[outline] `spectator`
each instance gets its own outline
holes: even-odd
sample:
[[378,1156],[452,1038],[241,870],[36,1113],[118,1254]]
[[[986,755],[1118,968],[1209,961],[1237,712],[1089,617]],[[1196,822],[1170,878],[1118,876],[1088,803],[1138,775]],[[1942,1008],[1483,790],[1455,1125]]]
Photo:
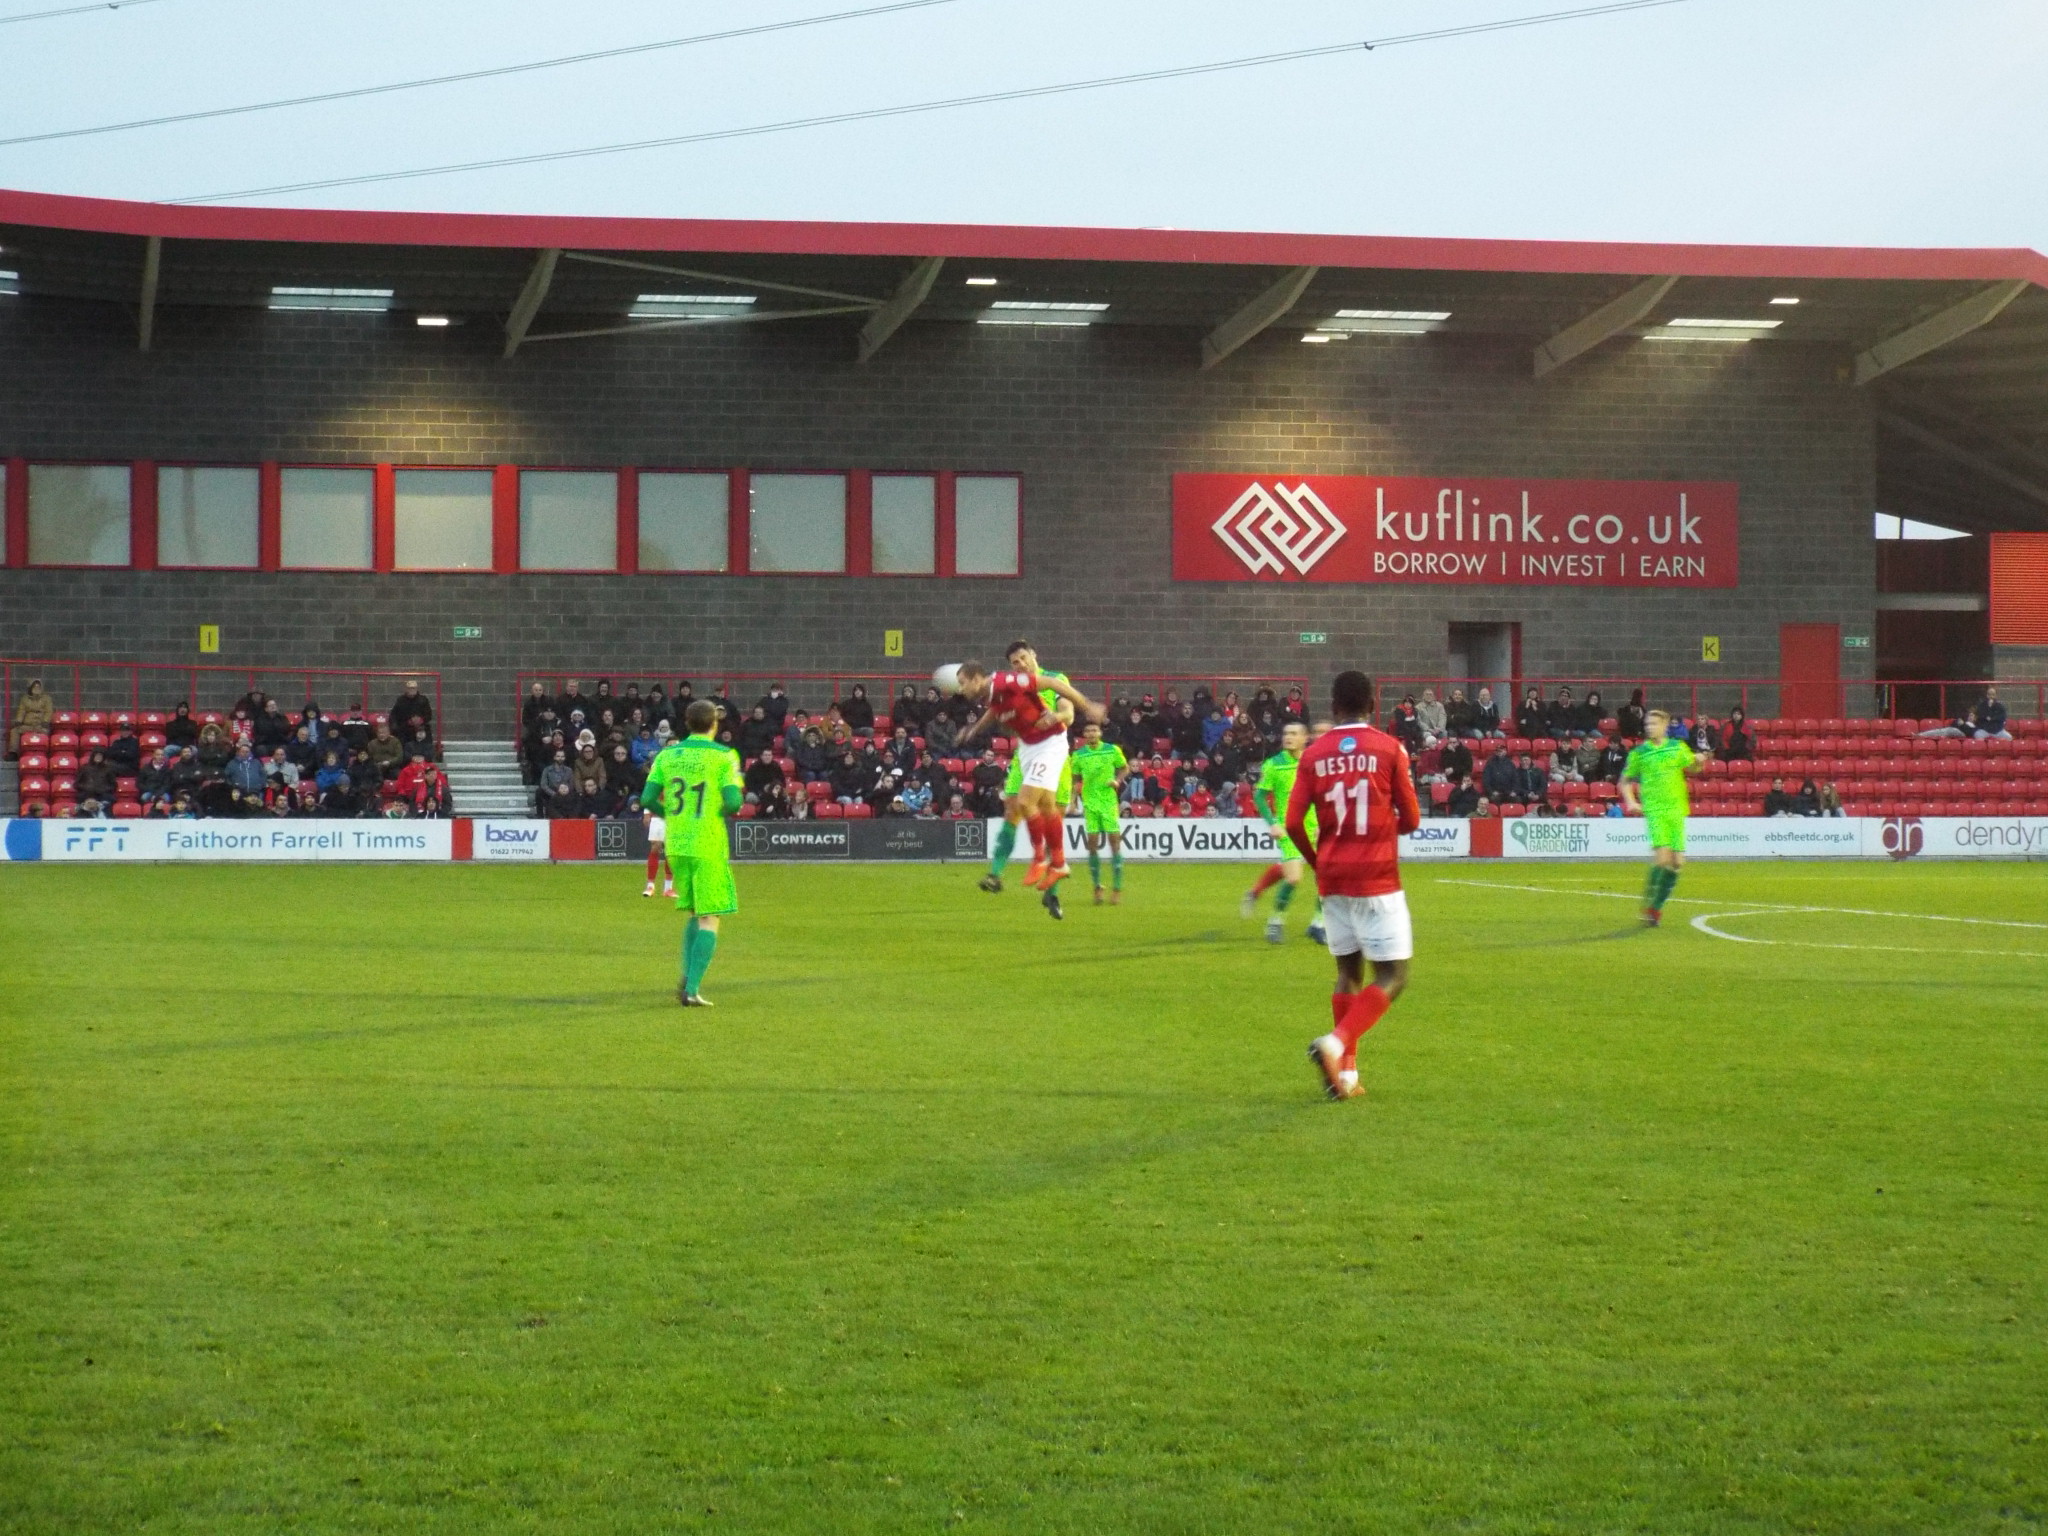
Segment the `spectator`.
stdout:
[[1555,699],[1547,708],[1544,715],[1545,729],[1538,733],[1562,741],[1581,734],[1579,723],[1580,715],[1569,686],[1560,686]]
[[589,697],[581,693],[579,681],[572,678],[565,681],[563,692],[555,699],[555,711],[559,721],[567,729],[572,713],[582,711],[588,719],[594,713]]
[[875,728],[876,714],[864,685],[855,684],[841,707],[842,714],[850,728],[858,734],[871,734]]
[[791,802],[782,779],[778,778],[765,783],[755,801],[757,818],[767,820],[785,820],[791,817]]
[[928,723],[930,718],[940,713],[950,713],[957,731],[967,725],[974,717],[974,707],[966,700],[956,695],[950,699],[942,699],[936,687],[926,687],[919,707],[923,722]]
[[1480,734],[1476,728],[1476,709],[1467,698],[1463,688],[1451,688],[1445,707],[1446,734],[1464,739],[1476,738]]
[[321,754],[319,765],[314,777],[315,785],[323,796],[337,781],[346,783],[347,773],[338,748],[331,747]]
[[196,745],[200,734],[198,722],[192,717],[189,703],[181,700],[175,707],[172,718],[165,724],[164,731],[167,745],[182,750]]
[[766,693],[757,701],[757,705],[776,733],[780,734],[789,718],[791,703],[784,685],[777,681],[771,683]]
[[781,755],[792,757],[796,756],[796,749],[803,739],[805,732],[814,727],[807,712],[799,708],[792,711],[783,731],[781,745]]
[[529,695],[522,705],[521,716],[522,733],[530,736],[541,728],[541,715],[553,713],[553,702],[547,693],[544,684],[539,680],[534,680],[530,686]]
[[1979,734],[1979,724],[1976,711],[1973,706],[1965,715],[1945,726],[1922,731],[1917,734],[1924,738],[1972,739]]
[[1987,686],[1975,710],[1976,724],[1974,735],[1977,739],[1992,739],[2011,740],[2007,727],[2008,709],[2000,700],[1995,686]]
[[1818,805],[1820,814],[1827,817],[1843,817],[1846,813],[1836,783],[1830,781],[1821,786],[1818,796]]
[[897,803],[901,805],[905,814],[921,817],[927,817],[933,814],[934,793],[930,785],[919,778],[913,778],[903,784]]
[[957,727],[949,715],[940,710],[923,727],[927,751],[934,757],[946,756],[955,751],[957,746]]
[[267,757],[291,741],[295,731],[295,723],[277,698],[271,697],[266,700],[262,710],[252,718],[252,744],[257,754]]
[[[1277,743],[1284,719],[1270,687],[1261,687],[1256,692],[1248,713],[1263,744]],[[1272,750],[1268,744],[1261,752],[1261,762]],[[1176,698],[1171,689],[1166,696],[1170,701]]]
[[1515,735],[1530,739],[1538,738],[1546,734],[1546,713],[1538,690],[1531,685],[1515,717]]
[[141,760],[141,745],[129,717],[123,714],[117,724],[115,733],[106,746],[106,759],[118,776],[133,776],[138,773]]
[[445,776],[437,763],[429,758],[419,760],[415,767],[409,765],[409,771],[416,771],[417,777],[409,798],[412,815],[437,819],[455,814]]
[[1524,753],[1516,769],[1515,786],[1515,798],[1521,803],[1528,805],[1541,805],[1547,802],[1549,783],[1549,775],[1547,771],[1533,762],[1530,754]]
[[19,755],[21,735],[25,732],[48,732],[54,717],[55,709],[54,702],[40,679],[31,679],[16,705],[7,743],[7,750],[10,757]]
[[[396,735],[404,740],[420,727],[431,727],[434,712],[431,703],[420,691],[417,679],[409,679],[387,714]],[[558,709],[557,714],[567,713]]]
[[1598,765],[1598,777],[1601,781],[1618,784],[1626,763],[1629,750],[1620,736],[1616,735],[1610,738],[1601,752]]
[[1482,775],[1482,789],[1489,801],[1496,805],[1516,801],[1518,780],[1515,766],[1508,754],[1504,744],[1497,740],[1493,751],[1485,765]]
[[1644,691],[1639,688],[1633,690],[1627,703],[1617,711],[1617,732],[1625,742],[1641,741],[1645,731],[1646,704]]
[[903,728],[898,727],[893,730],[888,742],[888,750],[906,774],[915,770],[921,761],[915,742]]
[[1139,707],[1133,706],[1119,724],[1117,744],[1124,750],[1128,759],[1136,759],[1150,754],[1153,736],[1144,711]]
[[591,712],[601,715],[604,710],[611,709],[616,717],[621,716],[619,702],[614,693],[609,679],[601,679],[596,680],[590,706]]
[[405,754],[402,745],[392,733],[387,720],[378,724],[364,751],[370,763],[374,765],[382,780],[394,779],[405,759]]
[[629,748],[629,754],[634,767],[644,775],[645,771],[662,748],[662,743],[657,739],[651,726],[644,721],[635,733]]
[[1605,710],[1598,690],[1589,690],[1578,709],[1575,720],[1578,735],[1598,737],[1605,719]]
[[1745,710],[1738,705],[1730,713],[1726,729],[1722,734],[1719,755],[1725,761],[1754,761],[1754,743],[1752,734],[1748,730]]
[[1168,725],[1168,734],[1175,752],[1186,758],[1190,758],[1203,747],[1202,723],[1195,713],[1191,704],[1183,702],[1179,704]]
[[1463,778],[1469,777],[1474,770],[1474,760],[1471,750],[1460,737],[1451,737],[1440,748],[1437,761],[1438,770],[1446,781],[1454,784]]
[[1803,817],[1819,817],[1822,813],[1819,791],[1814,780],[1809,778],[1802,782],[1802,786],[1795,799],[1795,809],[1797,814]]
[[1444,705],[1433,688],[1424,688],[1420,702],[1415,707],[1415,715],[1421,726],[1426,746],[1442,739],[1448,732],[1448,714]]
[[102,815],[115,799],[116,777],[103,749],[93,748],[85,763],[79,766],[75,773],[74,790],[80,814],[92,816]]
[[1599,781],[1603,774],[1607,748],[1596,730],[1582,738],[1577,744],[1572,758],[1570,778],[1575,782],[1591,783]]
[[833,798],[842,806],[850,806],[861,803],[874,782],[871,774],[864,769],[849,746],[840,751],[827,778]]
[[828,753],[836,756],[846,751],[852,743],[852,730],[845,722],[843,713],[835,703],[829,704],[821,717],[819,728],[825,741]]
[[769,750],[779,734],[776,724],[771,717],[765,700],[753,707],[737,733],[735,748],[743,759],[754,758]]
[[791,755],[804,782],[814,782],[826,778],[828,770],[827,750],[821,732],[814,727],[805,730],[802,738],[792,750]]
[[1202,723],[1201,751],[1213,754],[1229,729],[1229,721],[1219,706],[1212,705]]
[[1413,695],[1406,695],[1396,708],[1389,723],[1389,731],[1413,754],[1419,754],[1427,748],[1427,737],[1421,722],[1416,700]]
[[1462,774],[1450,779],[1450,794],[1445,807],[1447,814],[1453,817],[1468,818],[1474,815],[1481,803],[1480,794],[1469,778]]
[[360,704],[351,704],[345,712],[339,725],[335,728],[339,736],[351,752],[362,750],[371,738],[373,729],[372,725]]
[[578,794],[575,776],[569,763],[567,750],[558,746],[552,753],[552,762],[542,770],[539,779],[537,808],[542,816],[552,819],[572,818],[578,814],[577,802]]
[[638,798],[646,778],[646,772],[634,764],[629,748],[623,744],[614,744],[606,760],[606,782],[608,795],[617,796],[618,806],[604,811],[606,815],[638,815]]
[[599,708],[597,720],[592,728],[597,741],[600,756],[608,758],[612,746],[626,743],[629,739],[614,707],[607,706]]
[[920,706],[914,685],[904,684],[892,705],[890,717],[892,726],[901,726],[910,731],[917,731],[924,724],[924,713]]
[[978,816],[995,817],[1003,814],[1003,801],[1002,788],[1007,776],[1007,769],[991,748],[984,750],[973,771],[971,793],[969,803]]
[[1771,782],[1771,786],[1763,801],[1762,814],[1766,817],[1788,816],[1797,814],[1796,797],[1786,792],[1784,778],[1775,776]]
[[746,768],[743,775],[744,795],[747,800],[760,804],[771,788],[780,789],[785,786],[785,774],[778,760],[771,753],[763,751]]
[[317,703],[309,702],[299,717],[299,723],[307,729],[316,750],[323,750],[328,744],[331,728]]
[[434,760],[436,756],[431,729],[428,725],[423,724],[416,727],[411,737],[403,741],[404,753],[407,762],[419,760]]
[[262,808],[266,800],[267,780],[263,762],[255,757],[250,743],[245,742],[237,745],[234,756],[227,765],[224,776],[243,814],[252,814]]
[[383,776],[378,766],[368,757],[367,749],[350,753],[347,764],[351,785],[364,814],[368,814],[374,807],[383,786]]
[[280,789],[295,790],[301,776],[298,767],[286,755],[286,749],[281,745],[263,760],[266,783],[273,795]]
[[[1302,687],[1295,686],[1290,688],[1286,697],[1282,702],[1283,729],[1285,723],[1292,722],[1308,725],[1308,710]],[[1206,692],[1206,690],[1198,690],[1198,695]],[[1203,711],[1198,707],[1198,713]]]
[[1481,686],[1475,704],[1475,726],[1480,736],[1490,738],[1503,734],[1499,708],[1495,702],[1490,687]]
[[219,724],[208,724],[201,731],[197,745],[198,762],[203,772],[210,777],[219,777],[234,752],[226,731]]
[[138,776],[138,798],[146,809],[156,806],[167,806],[171,797],[172,779],[170,761],[166,752],[160,748],[151,755]]
[[[575,779],[580,815],[593,815],[607,780],[604,760],[598,755],[594,736],[586,730],[578,739],[576,752],[570,764]],[[407,772],[413,772],[413,763],[408,763]]]
[[646,714],[649,724],[656,727],[665,722],[669,723],[673,732],[674,715],[664,686],[658,682],[651,686],[645,701]]
[[945,820],[954,821],[973,819],[975,813],[969,809],[962,794],[955,792],[948,799],[943,815]]

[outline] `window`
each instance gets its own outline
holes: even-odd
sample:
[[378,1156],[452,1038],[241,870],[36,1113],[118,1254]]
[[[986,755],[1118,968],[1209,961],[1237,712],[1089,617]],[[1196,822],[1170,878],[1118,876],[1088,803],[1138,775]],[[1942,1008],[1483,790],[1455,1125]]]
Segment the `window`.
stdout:
[[520,567],[525,570],[610,571],[618,567],[617,511],[618,477],[611,472],[527,471],[520,475]]
[[768,573],[842,573],[846,567],[846,479],[837,474],[761,474],[750,477],[750,570]]
[[287,468],[281,471],[280,565],[289,569],[370,570],[373,563],[374,473],[369,469]]
[[259,564],[259,472],[253,468],[196,468],[164,466],[158,469],[158,563],[164,567],[253,568]]
[[872,571],[877,574],[932,575],[936,570],[936,478],[928,475],[876,475],[871,480]]
[[958,575],[1014,576],[1019,574],[1020,481],[1010,476],[961,475],[955,481],[955,570]]
[[33,565],[124,566],[130,562],[130,469],[124,465],[39,465],[29,467],[29,563]]
[[395,477],[394,536],[394,569],[433,571],[491,570],[493,562],[492,473],[487,470],[397,470]]
[[643,572],[725,572],[729,565],[729,477],[722,473],[644,473],[639,476],[639,528],[638,569]]

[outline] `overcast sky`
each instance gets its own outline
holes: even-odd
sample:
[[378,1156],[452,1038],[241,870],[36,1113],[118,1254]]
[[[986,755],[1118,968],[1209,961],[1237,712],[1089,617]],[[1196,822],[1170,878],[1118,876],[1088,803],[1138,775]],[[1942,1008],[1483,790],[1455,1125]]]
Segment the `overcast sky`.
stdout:
[[[687,216],[1200,227],[1385,234],[2048,248],[2048,0],[1685,0],[1669,7],[1194,78],[705,144],[241,200],[311,206]],[[512,77],[237,118],[0,149],[0,187],[142,199],[173,198],[709,130],[1192,64],[1566,9],[1577,0],[947,0],[921,9]],[[873,5],[879,0],[635,0],[295,3],[291,0],[151,0],[146,5],[0,26],[0,138],[507,64]],[[0,18],[78,1],[0,0]]]

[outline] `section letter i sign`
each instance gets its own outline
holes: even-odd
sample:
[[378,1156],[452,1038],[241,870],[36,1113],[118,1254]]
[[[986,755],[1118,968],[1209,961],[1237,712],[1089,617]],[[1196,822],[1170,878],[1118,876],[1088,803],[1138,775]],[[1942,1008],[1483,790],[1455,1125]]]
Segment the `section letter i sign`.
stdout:
[[198,651],[202,654],[217,654],[220,649],[220,630],[218,625],[199,625],[198,630]]

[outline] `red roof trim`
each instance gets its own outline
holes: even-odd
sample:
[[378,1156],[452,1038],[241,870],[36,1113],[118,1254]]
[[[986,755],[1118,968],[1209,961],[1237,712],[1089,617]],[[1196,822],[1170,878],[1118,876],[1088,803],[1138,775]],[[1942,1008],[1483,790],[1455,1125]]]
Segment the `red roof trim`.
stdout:
[[219,241],[750,253],[1264,265],[1533,273],[1980,281],[2022,278],[2048,288],[2048,257],[2027,249],[1945,249],[1681,245],[1052,227],[703,220],[178,206],[0,190],[0,223],[87,232]]

